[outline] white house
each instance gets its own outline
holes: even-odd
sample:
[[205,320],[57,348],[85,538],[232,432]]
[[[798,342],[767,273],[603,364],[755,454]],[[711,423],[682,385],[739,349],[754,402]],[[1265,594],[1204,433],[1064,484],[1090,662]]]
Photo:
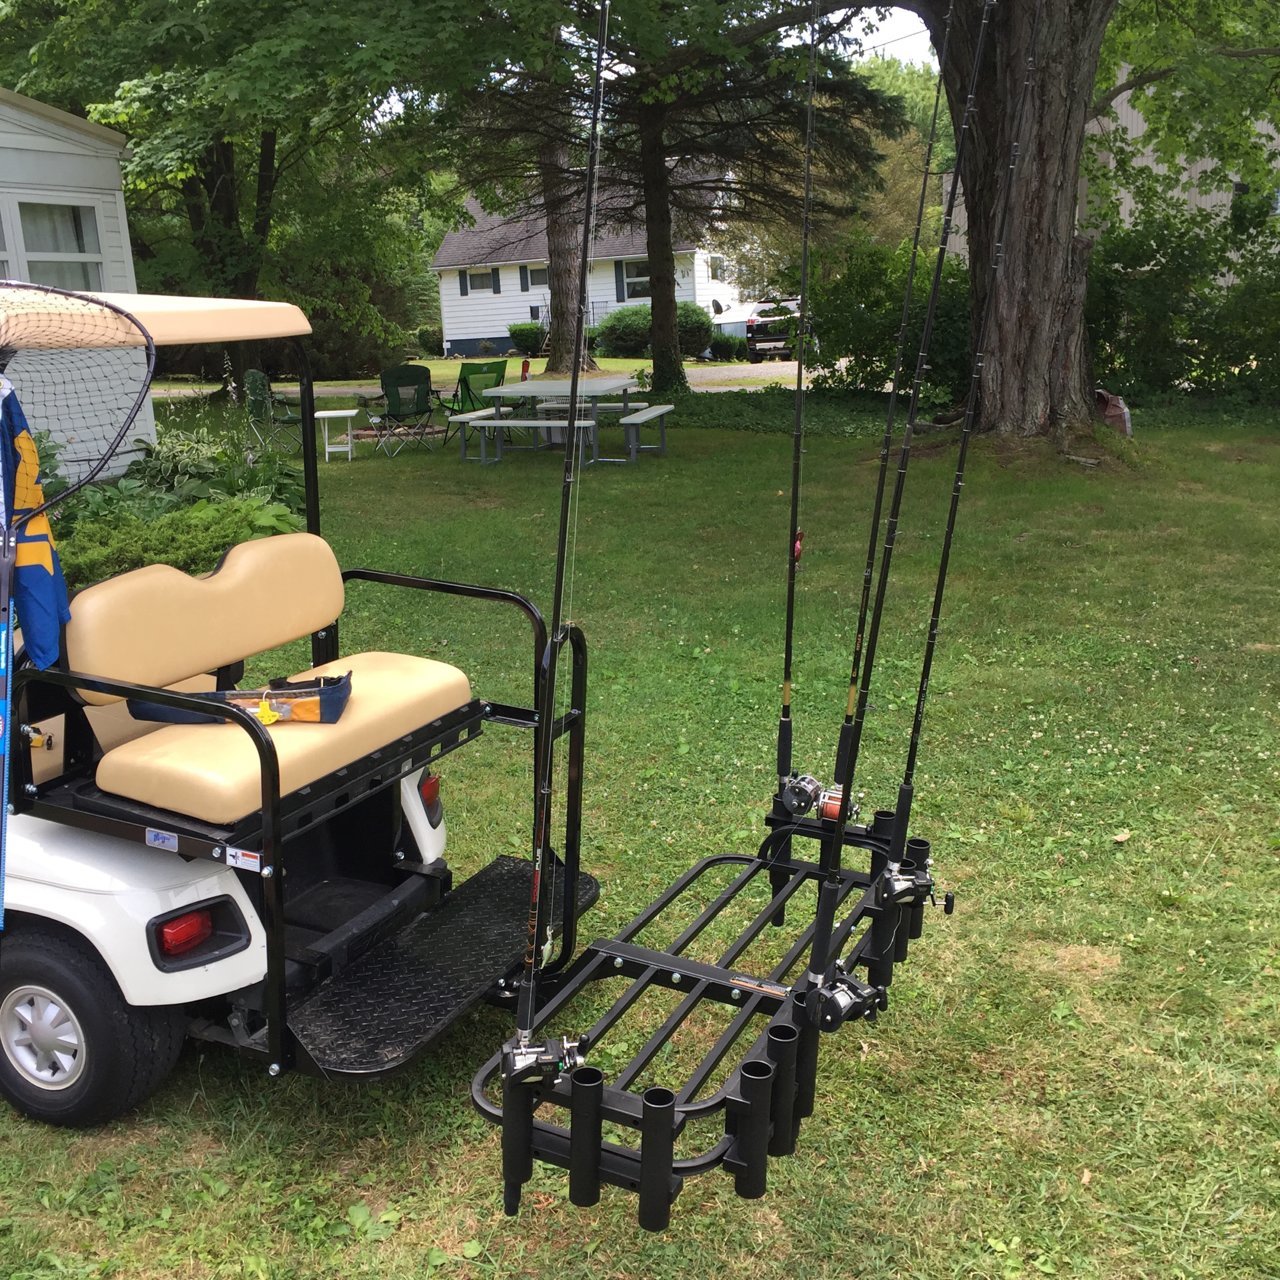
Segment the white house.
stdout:
[[[127,149],[126,139],[118,133],[0,87],[0,277],[80,291],[137,292],[121,182],[121,161]],[[130,436],[154,437],[154,423],[149,404],[144,404]],[[83,461],[68,447],[60,461],[70,473]]]
[[[548,320],[550,303],[545,222],[540,218],[489,215],[472,202],[467,205],[475,223],[447,234],[432,264],[439,277],[445,355],[468,356],[507,351],[512,346],[507,327],[512,323]],[[595,324],[616,307],[649,303],[649,278],[644,228],[604,229],[597,235],[589,271],[589,323]],[[725,280],[724,259],[691,239],[677,238],[674,246],[677,278],[677,301],[695,301],[713,315],[738,303],[738,291]]]

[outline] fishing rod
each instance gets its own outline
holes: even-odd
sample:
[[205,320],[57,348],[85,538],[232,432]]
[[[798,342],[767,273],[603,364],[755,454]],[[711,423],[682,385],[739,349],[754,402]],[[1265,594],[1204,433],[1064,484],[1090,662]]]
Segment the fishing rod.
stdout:
[[[899,384],[904,371],[916,272],[919,255],[941,110],[943,83],[941,68],[947,64],[954,12],[953,0],[946,14],[929,136],[927,143],[901,317],[894,371],[891,383],[864,569],[855,635],[846,723],[850,721],[854,703],[854,689],[858,682],[877,554],[878,540],[889,461],[895,432]],[[839,778],[844,776],[849,734],[841,734],[834,776]]]
[[922,666],[902,787],[906,792],[906,808],[909,813],[917,757],[921,736],[933,660],[936,648],[950,555],[964,480],[968,449],[977,415],[986,348],[996,295],[996,281],[1003,264],[1004,245],[1012,203],[1012,193],[1020,158],[1020,141],[1025,110],[1036,68],[1036,45],[1041,9],[1037,9],[1030,31],[1023,79],[1014,113],[1010,149],[997,234],[978,333],[969,391],[967,397],[949,509]]
[[[896,480],[888,514],[873,607],[868,624],[861,673],[851,671],[849,699],[836,757],[843,767],[835,777],[838,790],[837,812],[831,819],[822,855],[823,869],[838,868],[843,842],[843,833],[850,814],[852,788],[860,749],[878,640],[910,455],[913,434],[941,289],[943,272],[959,188],[958,176],[948,194],[941,232],[900,448]],[[957,136],[955,169],[957,176],[969,142],[981,67],[996,0],[984,0],[966,99]],[[902,811],[903,797],[901,791],[893,838],[899,853],[905,837],[905,817]]]
[[551,921],[553,909],[547,888],[553,863],[550,826],[557,658],[567,634],[564,618],[564,600],[569,529],[577,459],[580,370],[583,362],[589,264],[593,236],[603,91],[603,65],[611,0],[604,0],[600,7],[594,67],[586,176],[586,197],[574,338],[574,363],[571,375],[564,450],[564,462],[552,612],[548,644],[542,659],[540,714],[536,759],[537,785],[534,830],[535,867],[531,892],[529,928],[522,980],[519,985],[516,1016],[517,1039],[521,1046],[528,1046],[536,1008],[537,975],[544,920]]
[[[551,622],[539,676],[533,871],[526,948],[516,1002],[516,1035],[502,1050],[502,1159],[505,1214],[518,1214],[523,1185],[532,1177],[532,1141],[537,1087],[544,1081],[581,1063],[581,1051],[562,1036],[533,1044],[532,1032],[536,1017],[539,969],[553,929],[555,855],[551,845],[551,798],[558,652],[570,634],[564,620],[564,598],[568,544],[578,444],[579,382],[583,360],[590,256],[593,238],[603,92],[603,68],[611,0],[602,0],[599,12],[590,113],[584,220],[567,423]],[[564,903],[566,913],[575,909],[572,902]]]
[[812,166],[816,84],[818,1],[812,0],[809,21],[810,35],[803,177],[802,229],[799,310],[797,321],[797,365],[794,413],[789,535],[787,546],[787,580],[784,643],[783,695],[778,731],[777,762],[779,797],[783,794],[792,770],[792,718],[791,713],[796,581],[802,551],[803,535],[799,527],[804,425],[804,371],[808,345],[808,295],[812,200]]

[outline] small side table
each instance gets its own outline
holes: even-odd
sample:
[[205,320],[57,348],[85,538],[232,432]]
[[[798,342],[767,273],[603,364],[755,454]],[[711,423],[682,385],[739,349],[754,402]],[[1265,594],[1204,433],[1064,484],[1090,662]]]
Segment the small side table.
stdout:
[[352,408],[315,411],[315,418],[323,423],[324,439],[324,455],[326,463],[332,455],[345,455],[349,462],[353,457],[354,424],[349,422],[344,439],[330,444],[330,420],[339,419],[353,419],[359,410]]

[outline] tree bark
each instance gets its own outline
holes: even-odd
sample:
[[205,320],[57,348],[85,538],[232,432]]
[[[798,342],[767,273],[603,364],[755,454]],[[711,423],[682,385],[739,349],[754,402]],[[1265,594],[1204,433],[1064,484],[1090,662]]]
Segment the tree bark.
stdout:
[[651,312],[652,389],[658,397],[688,390],[678,339],[675,260],[673,244],[670,185],[661,106],[656,105],[641,111],[637,126],[640,149],[641,180],[643,185]]
[[[574,366],[575,323],[580,302],[578,293],[582,250],[580,210],[583,196],[570,172],[567,146],[562,141],[545,138],[539,144],[537,157],[548,248],[548,278],[550,294],[549,351],[546,372],[569,376]],[[584,346],[582,370],[595,370],[597,366]],[[584,326],[591,318],[585,315]]]
[[[1022,122],[1021,144],[986,347],[980,422],[984,429],[1019,435],[1047,434],[1061,441],[1072,426],[1090,421],[1094,411],[1084,314],[1085,281],[1093,240],[1076,230],[1080,167],[1102,41],[1118,0],[1043,0],[1039,6],[1009,2],[996,5],[986,43],[969,138],[960,162],[971,274],[973,331],[976,335],[991,283],[1018,101],[1029,52],[1037,59]],[[957,0],[943,79],[958,135],[974,60],[982,10],[981,0]],[[942,48],[946,4],[932,0],[918,0],[910,6],[927,22],[936,47]],[[1038,32],[1033,26],[1036,7],[1041,10]]]

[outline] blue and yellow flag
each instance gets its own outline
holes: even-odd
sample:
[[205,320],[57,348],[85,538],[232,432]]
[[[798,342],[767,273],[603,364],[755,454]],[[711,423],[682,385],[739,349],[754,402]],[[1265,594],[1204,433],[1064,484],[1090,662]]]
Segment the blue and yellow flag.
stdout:
[[62,626],[70,620],[67,589],[47,516],[43,514],[29,520],[24,517],[44,503],[36,444],[11,382],[0,374],[0,454],[3,464],[3,497],[10,524],[17,526],[17,555],[13,594],[13,601],[26,652],[39,669],[48,669],[59,657]]

